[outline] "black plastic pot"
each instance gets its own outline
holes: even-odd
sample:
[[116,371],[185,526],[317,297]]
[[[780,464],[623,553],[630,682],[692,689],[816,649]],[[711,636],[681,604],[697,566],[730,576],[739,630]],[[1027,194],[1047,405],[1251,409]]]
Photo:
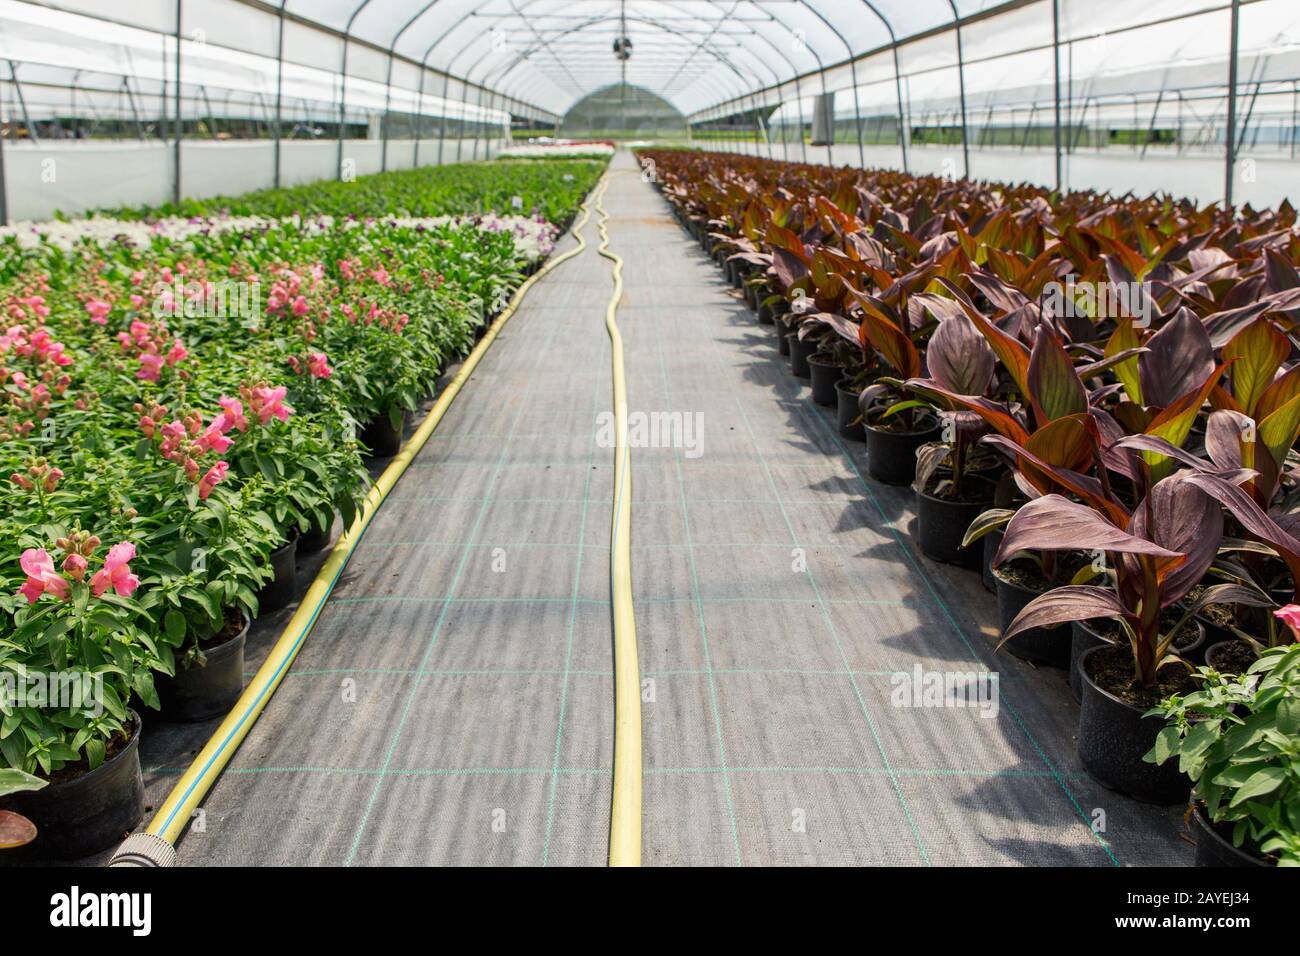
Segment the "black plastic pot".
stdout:
[[788,336],[791,373],[796,377],[806,379],[811,378],[811,371],[808,360],[816,349],[816,345],[808,340],[800,340],[796,324]]
[[836,387],[837,382],[843,377],[843,368],[813,354],[808,360],[811,378],[811,390],[813,401],[817,404],[825,406],[833,406],[837,404]]
[[771,325],[774,321],[772,307],[760,301],[757,310],[757,317],[760,324]]
[[175,677],[159,676],[155,682],[161,705],[161,715],[166,720],[182,723],[198,722],[228,713],[242,693],[244,682],[244,651],[250,624],[246,619],[244,626],[238,635],[230,640],[205,651],[206,666],[194,666],[178,672]]
[[1221,673],[1238,673],[1238,667],[1225,661],[1222,655],[1232,646],[1243,642],[1234,637],[1228,640],[1220,641],[1209,646],[1205,651],[1203,660],[1206,664]]
[[1191,815],[1192,824],[1191,828],[1196,846],[1194,865],[1198,867],[1228,867],[1233,868],[1272,867],[1270,863],[1254,854],[1233,846],[1229,840],[1219,835],[1203,812],[1202,805],[1199,801],[1193,807]]
[[329,525],[323,529],[312,526],[309,531],[301,534],[297,540],[296,551],[299,556],[305,556],[317,553],[324,549],[330,542],[332,538],[334,512],[331,511]]
[[1082,690],[1082,680],[1079,667],[1079,660],[1085,652],[1096,647],[1109,646],[1112,642],[1088,626],[1087,622],[1076,622],[1071,623],[1070,658],[1068,668],[1068,679],[1072,694],[1076,701],[1081,700]]
[[996,579],[993,572],[992,562],[1001,544],[1004,534],[1001,528],[984,535],[982,542],[983,551],[982,558],[982,582],[985,589],[991,593],[996,593]]
[[94,771],[66,782],[51,784],[40,790],[15,793],[6,798],[12,809],[31,820],[39,830],[36,840],[21,852],[32,859],[51,858],[71,860],[97,853],[117,843],[140,822],[144,814],[144,793],[139,753],[141,722],[138,714],[131,710],[131,738],[125,747]]
[[728,263],[728,272],[733,288],[738,289],[742,289],[745,273],[744,265],[739,261],[732,261]]
[[868,474],[877,481],[893,485],[908,485],[914,480],[917,448],[938,438],[941,428],[936,420],[933,425],[921,431],[906,433],[883,430],[866,423],[864,430],[868,460]]
[[[1071,657],[1071,643],[1070,632],[1062,624],[1051,627],[1033,628],[1019,633],[1000,646],[1018,658],[1038,664],[1064,668],[1069,666]],[[1005,579],[1000,568],[993,570],[1002,633],[1004,633],[1025,605],[1042,593]]]
[[263,587],[257,596],[259,612],[263,614],[275,612],[287,606],[296,599],[296,539],[284,544],[271,552],[269,562],[274,574],[273,579]]
[[961,543],[971,522],[990,506],[991,502],[972,502],[952,501],[916,492],[916,525],[915,540],[922,553],[933,560],[965,567],[976,567],[982,555],[982,548],[975,545],[962,549]]
[[389,413],[381,413],[370,420],[363,429],[360,440],[369,451],[371,458],[389,458],[394,456],[400,451],[403,441],[403,434],[409,413],[403,412],[399,425],[395,427]]
[[857,441],[865,441],[865,432],[859,407],[859,396],[857,390],[847,386],[849,379],[841,379],[835,386],[837,401],[837,414],[839,433],[842,437]]
[[1091,648],[1083,654],[1079,663],[1082,690],[1077,742],[1078,755],[1088,773],[1104,786],[1144,802],[1162,805],[1171,805],[1185,801],[1191,783],[1179,770],[1177,761],[1171,760],[1159,765],[1145,762],[1143,758],[1152,748],[1165,723],[1157,717],[1143,719],[1145,708],[1128,704],[1098,686],[1091,676],[1089,662],[1112,650],[1128,654],[1127,648],[1106,647]]
[[756,313],[759,307],[759,301],[758,294],[755,287],[749,284],[744,284],[742,287],[745,301],[750,310]]
[[783,318],[778,317],[775,321],[775,328],[779,355],[787,356],[790,354],[789,337],[790,333],[789,328],[786,322]]

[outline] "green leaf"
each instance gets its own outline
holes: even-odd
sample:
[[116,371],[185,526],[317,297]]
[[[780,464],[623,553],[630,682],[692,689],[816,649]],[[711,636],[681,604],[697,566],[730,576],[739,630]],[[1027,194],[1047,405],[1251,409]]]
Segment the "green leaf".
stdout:
[[1286,780],[1288,775],[1286,770],[1282,767],[1270,766],[1258,770],[1245,781],[1233,796],[1229,806],[1234,807],[1244,802],[1272,792]]
[[164,616],[164,628],[169,641],[175,646],[180,646],[184,639],[186,631],[186,621],[184,615],[176,609],[169,609]]

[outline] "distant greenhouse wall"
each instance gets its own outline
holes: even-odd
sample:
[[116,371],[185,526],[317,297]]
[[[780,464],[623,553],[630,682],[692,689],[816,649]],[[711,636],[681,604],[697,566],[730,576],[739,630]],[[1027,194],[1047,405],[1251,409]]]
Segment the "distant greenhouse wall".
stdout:
[[684,116],[664,99],[648,90],[628,84],[617,84],[598,91],[583,99],[564,115],[559,127],[559,134],[568,138],[623,138],[646,139],[679,138],[685,136],[687,125]]

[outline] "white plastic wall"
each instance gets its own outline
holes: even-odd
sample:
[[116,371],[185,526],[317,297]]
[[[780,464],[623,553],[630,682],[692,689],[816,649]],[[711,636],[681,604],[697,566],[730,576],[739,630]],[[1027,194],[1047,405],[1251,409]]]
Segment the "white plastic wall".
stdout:
[[[58,213],[71,217],[98,208],[160,204],[172,200],[173,146],[165,143],[92,143],[81,142],[4,143],[4,172],[10,222],[48,220]],[[198,198],[242,193],[274,186],[275,144],[269,141],[210,142],[185,140],[181,149],[181,189],[183,197]],[[338,141],[334,140],[283,140],[281,144],[281,186],[338,178]],[[342,158],[356,176],[379,172],[384,164],[382,140],[345,140]],[[443,164],[490,158],[502,149],[503,141],[465,138],[444,140],[441,151]],[[394,139],[388,145],[387,170],[411,169],[415,166],[415,141]],[[419,166],[439,165],[439,140],[426,138],[419,143]]]
[[171,198],[174,153],[170,145],[159,143],[42,143],[38,145],[6,142],[4,146],[5,182],[10,222],[50,219],[57,211],[72,216],[90,208],[112,205],[158,204]]

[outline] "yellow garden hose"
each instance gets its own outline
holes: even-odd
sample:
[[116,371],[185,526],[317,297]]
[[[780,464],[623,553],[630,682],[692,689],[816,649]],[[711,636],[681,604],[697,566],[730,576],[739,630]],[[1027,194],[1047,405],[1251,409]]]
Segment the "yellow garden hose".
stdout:
[[[196,809],[216,781],[261,714],[305,642],[352,553],[382,503],[441,422],[448,409],[506,323],[512,318],[528,291],[555,268],[583,252],[587,243],[581,232],[589,220],[591,200],[604,185],[605,178],[582,205],[582,218],[572,227],[578,245],[552,259],[522,284],[511,300],[468,356],[411,438],[374,483],[351,527],[340,537],[262,667],[255,674],[243,694],[159,808],[144,833],[132,835],[117,852],[109,865],[159,866],[175,863],[175,845]],[[637,805],[639,818],[639,775]]]
[[613,390],[616,430],[614,486],[615,492],[611,532],[610,576],[614,645],[615,728],[613,778],[608,861],[610,866],[639,866],[641,861],[642,761],[642,737],[639,670],[631,572],[631,476],[627,423],[627,394],[622,340],[615,317],[623,293],[622,258],[608,249],[607,213],[602,203],[608,179],[604,179],[596,192],[600,255],[612,261],[614,289],[606,309],[606,327],[611,341]]

